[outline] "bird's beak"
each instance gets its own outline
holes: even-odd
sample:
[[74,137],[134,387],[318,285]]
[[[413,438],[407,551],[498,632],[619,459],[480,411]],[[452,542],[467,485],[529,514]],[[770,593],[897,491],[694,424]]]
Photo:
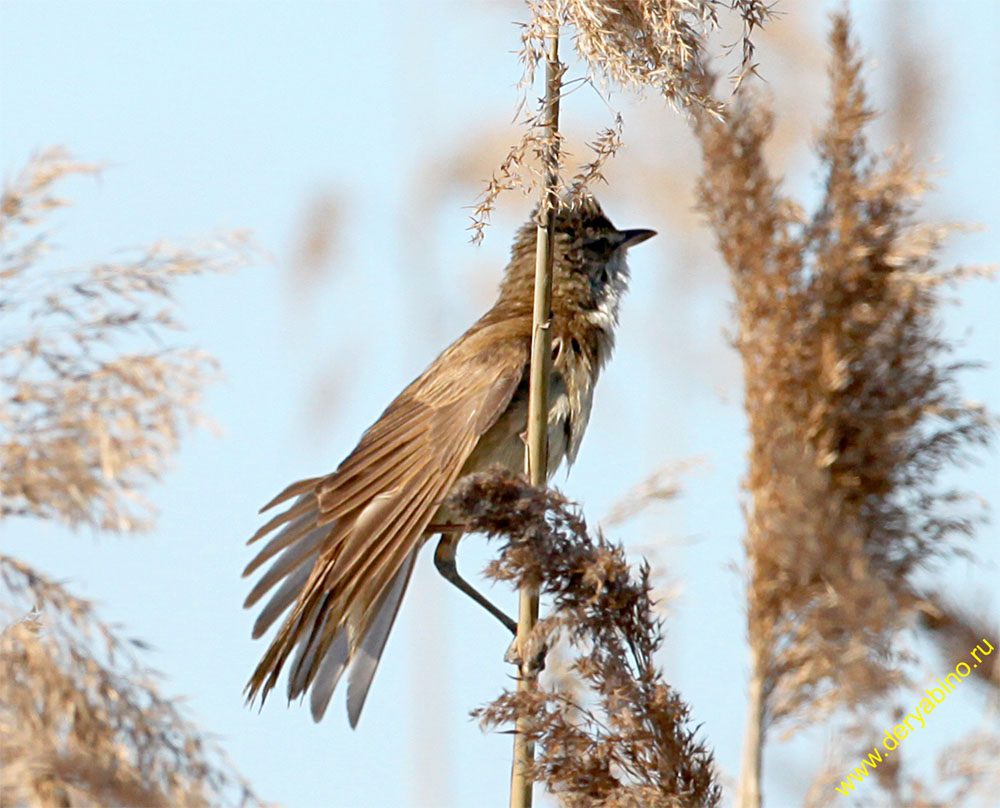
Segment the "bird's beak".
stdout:
[[630,230],[621,231],[621,240],[620,247],[628,248],[644,241],[656,235],[656,231],[649,229],[632,229]]

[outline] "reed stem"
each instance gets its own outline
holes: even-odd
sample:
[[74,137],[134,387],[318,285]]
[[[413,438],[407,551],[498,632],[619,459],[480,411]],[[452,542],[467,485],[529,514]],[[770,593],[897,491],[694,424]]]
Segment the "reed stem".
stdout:
[[[548,464],[548,391],[551,368],[551,313],[553,242],[559,183],[559,143],[558,136],[559,102],[562,72],[558,57],[559,23],[553,20],[547,33],[546,83],[542,122],[548,131],[550,145],[545,156],[546,179],[540,211],[544,211],[544,222],[538,224],[537,236],[526,456],[526,471],[532,485],[546,485]],[[510,808],[531,808],[533,781],[528,771],[534,759],[534,745],[526,736],[530,717],[519,717],[515,726]],[[517,643],[522,659],[517,691],[524,692],[535,688],[537,674],[526,650],[528,638],[538,618],[538,590],[531,585],[520,589]]]

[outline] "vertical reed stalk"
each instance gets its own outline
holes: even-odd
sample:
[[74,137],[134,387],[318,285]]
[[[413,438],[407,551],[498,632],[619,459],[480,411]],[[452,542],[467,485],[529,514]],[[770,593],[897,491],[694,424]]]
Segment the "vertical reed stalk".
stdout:
[[[547,32],[546,84],[544,106],[542,118],[549,144],[545,157],[545,186],[539,210],[544,214],[544,222],[537,225],[536,258],[526,455],[527,474],[532,485],[541,486],[547,482],[548,450],[548,393],[551,359],[551,311],[553,244],[556,208],[558,204],[558,164],[559,150],[558,131],[559,99],[562,73],[558,58],[559,23],[553,19]],[[531,808],[533,779],[528,771],[534,758],[534,745],[526,735],[529,717],[519,717],[515,726],[510,808]],[[518,691],[526,691],[536,687],[536,673],[526,650],[528,638],[537,620],[538,612],[538,592],[536,587],[526,585],[520,589],[517,643],[521,657]]]
[[740,775],[736,804],[737,808],[758,808],[762,805],[761,778],[764,737],[765,689],[764,682],[766,661],[761,657],[761,648],[754,646],[751,653],[751,677],[749,685],[747,714],[745,723]]

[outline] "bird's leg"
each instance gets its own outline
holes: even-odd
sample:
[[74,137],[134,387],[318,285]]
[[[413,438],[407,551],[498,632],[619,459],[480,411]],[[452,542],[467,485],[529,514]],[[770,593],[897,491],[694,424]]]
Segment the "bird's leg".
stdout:
[[435,550],[434,563],[441,575],[487,610],[516,636],[517,630],[517,624],[460,576],[457,569],[456,557],[458,541],[461,535],[461,530],[453,530],[447,532],[443,532]]

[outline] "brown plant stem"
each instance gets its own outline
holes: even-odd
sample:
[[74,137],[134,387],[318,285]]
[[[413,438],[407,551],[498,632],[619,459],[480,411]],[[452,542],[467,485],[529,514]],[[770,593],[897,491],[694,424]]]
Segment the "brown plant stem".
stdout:
[[736,804],[737,808],[759,808],[762,804],[761,779],[764,739],[765,741],[765,713],[766,691],[764,684],[765,671],[768,660],[758,647],[752,645],[751,656],[751,675],[748,692],[748,702],[741,759],[741,766]]
[[[547,35],[546,81],[543,120],[550,143],[545,156],[545,186],[539,210],[540,220],[537,233],[532,342],[530,368],[526,458],[527,474],[532,485],[545,486],[547,478],[548,456],[548,393],[551,358],[551,312],[553,245],[556,208],[558,204],[558,118],[562,71],[558,57],[559,22],[551,21]],[[516,721],[511,782],[510,808],[531,808],[533,778],[530,771],[534,758],[534,745],[527,737],[527,717],[521,717]],[[537,673],[526,650],[528,638],[538,618],[538,587],[527,585],[520,588],[517,646],[521,650],[519,692],[535,689]]]

